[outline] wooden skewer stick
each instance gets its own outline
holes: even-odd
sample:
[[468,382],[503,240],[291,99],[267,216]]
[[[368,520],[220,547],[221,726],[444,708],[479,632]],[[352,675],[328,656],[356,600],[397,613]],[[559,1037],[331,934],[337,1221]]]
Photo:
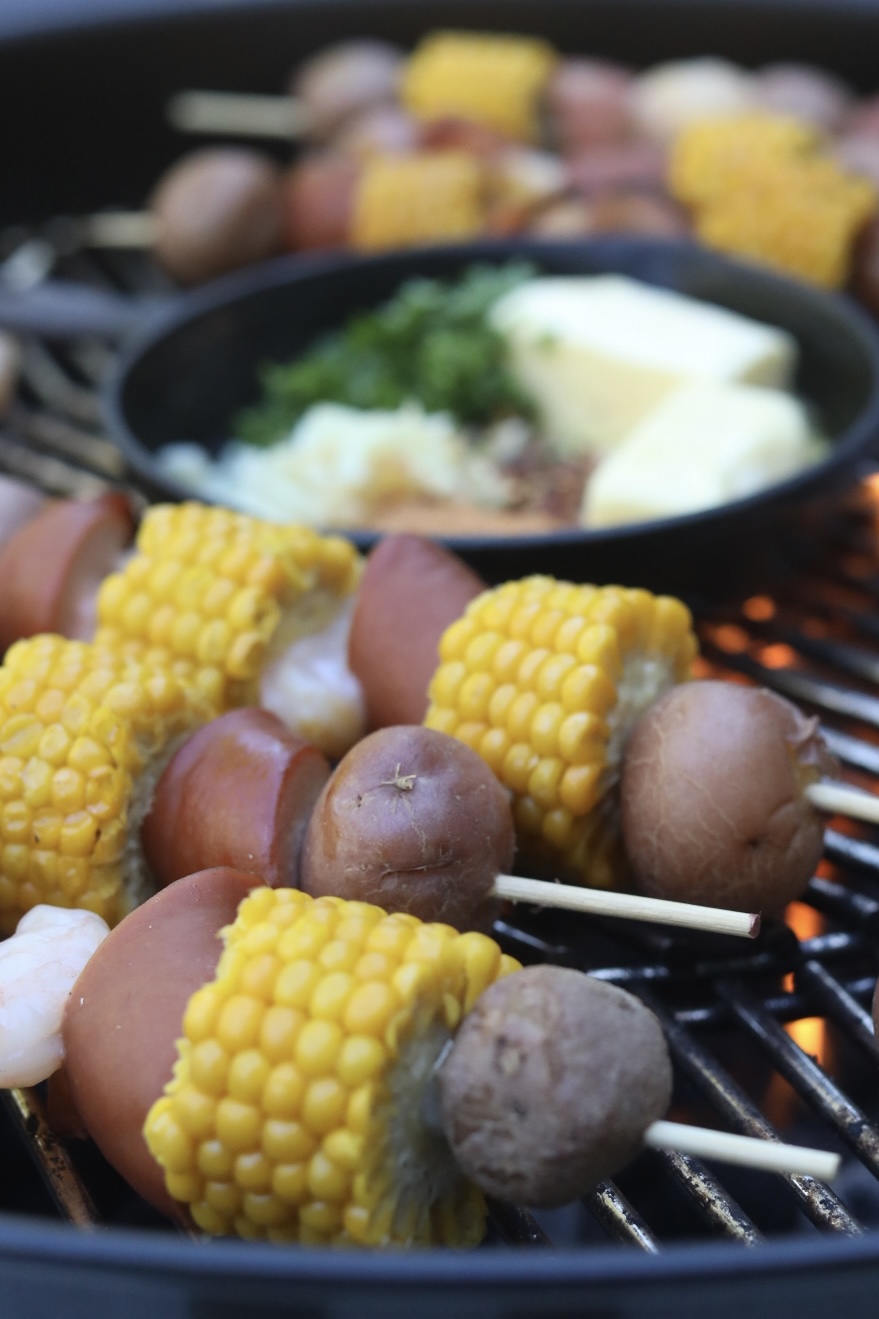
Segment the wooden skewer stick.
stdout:
[[493,895],[506,900],[584,912],[597,915],[657,922],[749,938],[755,938],[760,928],[760,914],[720,909],[623,893],[558,884],[510,875],[497,875],[493,888]]
[[771,1171],[812,1177],[826,1181],[836,1176],[840,1163],[840,1156],[826,1151],[663,1120],[659,1120],[649,1125],[644,1137],[645,1144],[651,1147]]
[[84,246],[107,248],[150,248],[157,240],[159,227],[157,218],[150,211],[106,211],[87,216],[78,222],[79,237]]
[[245,93],[184,90],[173,96],[167,104],[166,112],[169,122],[179,131],[196,134],[229,134],[297,141],[309,131],[309,117],[304,105],[292,97],[280,95],[270,96]]
[[826,781],[807,786],[806,793],[808,800],[818,809],[829,814],[841,814],[872,823],[879,823],[879,798],[870,793],[852,787],[845,783]]

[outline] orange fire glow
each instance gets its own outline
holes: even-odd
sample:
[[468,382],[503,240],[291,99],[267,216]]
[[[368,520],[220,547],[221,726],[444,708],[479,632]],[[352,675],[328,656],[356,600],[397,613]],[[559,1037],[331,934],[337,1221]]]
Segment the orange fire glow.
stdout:
[[[797,1044],[807,1053],[816,1058],[820,1065],[825,1066],[828,1060],[828,1036],[825,1023],[822,1018],[805,1018],[787,1024],[785,1028]],[[824,932],[825,924],[820,914],[806,904],[796,902],[789,905],[786,911],[786,920],[800,940],[812,938]],[[784,987],[789,990],[793,988],[792,977],[788,977]]]
[[768,596],[754,596],[745,601],[742,607],[742,613],[749,619],[756,622],[766,621],[774,617],[776,613],[776,603]]

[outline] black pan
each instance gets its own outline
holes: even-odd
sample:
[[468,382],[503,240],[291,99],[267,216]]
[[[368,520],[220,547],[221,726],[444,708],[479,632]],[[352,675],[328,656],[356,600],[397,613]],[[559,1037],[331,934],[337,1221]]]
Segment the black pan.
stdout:
[[[466,536],[447,541],[491,580],[538,571],[585,580],[610,581],[688,592],[717,587],[719,575],[737,581],[752,568],[765,575],[773,546],[783,544],[819,495],[823,507],[830,492],[850,484],[879,447],[879,335],[872,321],[850,301],[712,254],[693,244],[620,237],[571,243],[490,242],[369,258],[282,259],[181,298],[122,354],[106,395],[107,424],[136,472],[154,493],[179,497],[186,493],[161,474],[153,457],[157,448],[171,440],[190,439],[215,451],[230,434],[229,417],[258,394],[257,371],[263,361],[291,359],[323,332],[339,325],[351,312],[378,304],[413,274],[449,277],[476,261],[501,261],[525,255],[546,273],[618,272],[718,304],[793,332],[802,351],[796,388],[814,408],[833,445],[829,455],[815,467],[760,493],[713,510],[636,525],[590,531],[575,529],[509,538]],[[359,532],[355,538],[365,548],[375,536]]]

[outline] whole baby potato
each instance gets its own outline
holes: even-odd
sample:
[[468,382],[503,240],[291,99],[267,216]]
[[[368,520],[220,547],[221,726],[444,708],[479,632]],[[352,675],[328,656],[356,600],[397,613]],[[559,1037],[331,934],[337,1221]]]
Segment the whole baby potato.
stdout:
[[640,1150],[647,1126],[664,1116],[670,1100],[672,1071],[662,1029],[656,1017],[634,995],[574,970],[540,964],[508,976],[488,988],[465,1017],[438,1075],[441,1122],[456,1159],[467,1175],[488,1193],[517,1204],[551,1207],[567,1203],[619,1169]]
[[652,705],[635,725],[626,748],[620,786],[622,832],[625,851],[638,889],[650,896],[725,908],[777,913],[802,893],[823,852],[824,820],[805,795],[808,785],[838,769],[820,734],[817,718],[807,718],[796,706],[769,691],[721,681],[698,681],[674,687]]
[[516,840],[507,793],[479,755],[454,737],[417,725],[397,725],[377,730],[356,744],[341,760],[318,799],[305,835],[301,861],[301,887],[314,897],[332,895],[372,903],[391,911],[412,914],[425,921],[446,923],[462,930],[489,928],[499,905],[490,895],[496,875],[510,870]]

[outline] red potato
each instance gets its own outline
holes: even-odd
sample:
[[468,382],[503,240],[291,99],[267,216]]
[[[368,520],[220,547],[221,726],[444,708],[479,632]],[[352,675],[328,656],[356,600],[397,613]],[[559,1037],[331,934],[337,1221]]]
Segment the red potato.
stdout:
[[280,253],[283,246],[284,212],[281,170],[272,160],[258,152],[240,147],[206,148],[183,157],[161,179],[149,202],[157,223],[155,255],[171,276],[184,285],[196,284]]
[[284,208],[284,242],[290,250],[313,250],[344,248],[348,245],[354,200],[361,169],[358,161],[349,156],[330,152],[310,154],[286,173],[283,190]]
[[566,156],[587,147],[616,143],[627,137],[631,129],[629,94],[633,76],[631,71],[624,66],[607,61],[592,59],[567,59],[561,61],[551,76],[545,96],[549,135],[553,143]]
[[222,949],[218,931],[233,921],[240,901],[259,881],[252,875],[221,867],[192,875],[163,890],[125,918],[101,944],[74,985],[63,1020],[64,1082],[83,1126],[107,1159],[145,1200],[174,1218],[183,1212],[166,1192],[162,1170],[152,1157],[141,1135],[146,1115],[171,1076],[185,1008],[191,995],[213,977]]
[[94,633],[97,592],[103,579],[118,566],[119,558],[133,539],[135,523],[131,504],[122,493],[109,493],[89,501],[65,500],[49,502],[0,548],[0,648],[5,650],[16,640],[42,632],[54,632],[73,639],[89,640]]
[[262,709],[240,708],[221,716],[194,733],[175,754],[157,783],[150,810],[140,829],[145,857],[156,882],[161,888],[197,871],[225,866],[255,874],[267,885],[297,887],[300,849],[308,820],[330,773],[330,763],[319,749],[293,734],[278,717]]
[[485,583],[463,561],[434,542],[409,535],[395,535],[384,538],[370,554],[359,585],[349,640],[349,666],[364,688],[370,729],[388,725],[421,723],[428,707],[427,688],[438,663],[437,645],[445,629],[462,614],[468,602],[485,589]]
[[289,92],[306,108],[310,137],[320,140],[332,134],[345,119],[364,108],[396,99],[405,56],[402,50],[386,42],[368,39],[359,39],[339,43],[319,52],[299,67],[290,80]]

